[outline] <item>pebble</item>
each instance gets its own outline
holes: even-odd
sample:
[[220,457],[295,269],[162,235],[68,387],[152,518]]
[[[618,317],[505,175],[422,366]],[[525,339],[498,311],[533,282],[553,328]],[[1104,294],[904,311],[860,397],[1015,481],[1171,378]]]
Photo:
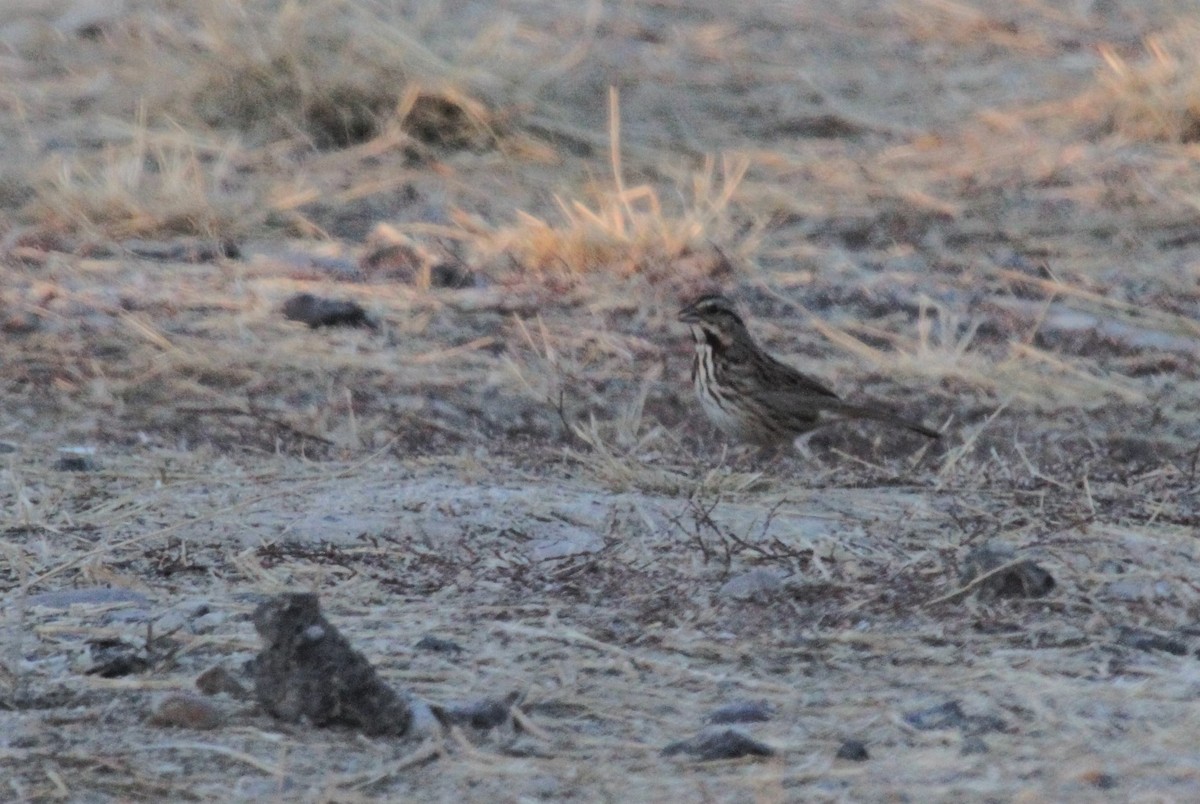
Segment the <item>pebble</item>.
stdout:
[[986,742],[980,736],[968,736],[963,741],[960,750],[960,754],[964,756],[984,754],[988,753],[990,749]]
[[691,738],[671,743],[662,750],[662,755],[668,757],[684,754],[695,760],[703,762],[739,758],[748,756],[769,757],[775,755],[775,750],[769,746],[752,738],[742,730],[731,729],[708,729]]
[[200,634],[210,633],[227,620],[227,616],[224,612],[216,611],[211,611],[194,619],[190,626],[193,633]]
[[199,730],[211,730],[223,725],[224,716],[220,708],[213,702],[203,697],[186,693],[172,693],[162,700],[147,720],[149,725],[184,728]]
[[836,754],[837,759],[859,762],[868,760],[870,758],[865,742],[854,739],[848,739],[841,744]]
[[58,449],[59,457],[53,466],[57,471],[83,472],[90,472],[98,469],[99,465],[95,458],[96,448],[81,446],[71,446]]
[[245,687],[223,667],[215,665],[199,675],[195,681],[196,688],[205,695],[215,695],[224,693],[238,699],[248,698],[249,694]]
[[766,722],[770,720],[773,713],[769,703],[761,701],[736,701],[722,706],[710,713],[706,719],[710,724],[726,724],[760,722]]
[[722,585],[717,592],[719,596],[740,600],[762,600],[780,591],[784,585],[784,576],[780,571],[767,568],[755,568],[743,574],[731,578]]

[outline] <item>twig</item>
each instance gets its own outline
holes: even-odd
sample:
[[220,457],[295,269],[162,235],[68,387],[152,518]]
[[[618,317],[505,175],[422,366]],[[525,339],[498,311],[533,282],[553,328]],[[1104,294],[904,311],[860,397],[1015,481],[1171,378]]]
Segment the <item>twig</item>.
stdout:
[[235,750],[226,746],[209,743],[179,741],[181,742],[166,742],[144,746],[140,746],[137,750],[164,750],[203,751],[222,755],[251,766],[272,776],[279,777],[283,775],[283,770],[279,767],[268,763],[250,754]]

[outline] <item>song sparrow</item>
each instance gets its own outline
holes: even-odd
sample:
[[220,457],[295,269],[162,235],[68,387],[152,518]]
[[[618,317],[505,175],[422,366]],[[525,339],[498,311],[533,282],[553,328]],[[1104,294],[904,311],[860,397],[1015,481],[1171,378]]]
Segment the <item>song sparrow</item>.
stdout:
[[905,419],[879,408],[846,402],[818,381],[779,361],[762,350],[753,339],[731,301],[718,293],[700,297],[679,312],[678,320],[691,325],[696,348],[691,373],[695,391],[708,418],[725,433],[735,438],[765,446],[780,444],[820,426],[826,416],[874,420],[906,428],[930,438],[940,438],[940,433],[920,423]]

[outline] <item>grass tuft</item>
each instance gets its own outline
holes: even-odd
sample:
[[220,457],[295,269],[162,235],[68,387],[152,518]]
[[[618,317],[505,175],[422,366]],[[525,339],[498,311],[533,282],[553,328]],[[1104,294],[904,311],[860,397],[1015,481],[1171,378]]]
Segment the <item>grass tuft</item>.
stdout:
[[1098,97],[1108,131],[1136,141],[1187,143],[1200,141],[1200,27],[1188,25],[1168,36],[1147,37],[1143,58],[1131,62],[1109,46],[1099,48],[1106,65],[1098,75],[1099,88]]
[[[519,210],[511,225],[491,227],[460,216],[460,224],[471,230],[484,262],[505,256],[527,277],[538,280],[552,279],[569,284],[598,273],[620,278],[641,274],[653,279],[676,274],[680,258],[711,250],[712,244],[733,238],[735,233],[729,206],[748,165],[741,159],[724,159],[719,166],[711,158],[695,176],[684,208],[671,212],[652,185],[625,187],[618,182],[614,188],[596,194],[592,203],[555,196],[559,215],[556,220]],[[724,260],[695,262],[705,274],[721,270]]]
[[240,130],[259,142],[299,136],[321,149],[343,148],[373,139],[398,120],[419,140],[448,147],[478,146],[484,143],[486,108],[460,88],[450,68],[423,48],[402,20],[360,4],[347,2],[309,3],[284,2],[274,10],[230,4],[210,4],[202,11],[197,34],[188,41],[186,64],[189,88],[163,101],[173,115],[194,114],[210,126]]
[[50,229],[81,232],[115,238],[185,235],[219,239],[236,237],[261,220],[261,206],[253,191],[234,179],[236,146],[209,148],[179,132],[152,132],[139,123],[128,143],[106,146],[98,152],[51,160],[43,169],[43,176],[35,187],[35,196],[25,208],[25,214]]
[[[503,256],[529,277],[539,280],[553,279],[570,284],[598,272],[621,278],[641,274],[653,278],[678,274],[678,258],[709,249],[710,245],[735,238],[733,203],[751,161],[743,156],[708,157],[700,170],[692,174],[689,187],[681,189],[682,205],[666,204],[652,185],[626,186],[622,164],[619,103],[615,89],[610,89],[610,116],[609,137],[612,186],[596,192],[590,202],[555,197],[559,219],[554,220],[518,210],[515,222],[507,226],[494,226],[460,215],[459,222],[479,247],[486,262]],[[721,259],[700,270],[714,271]]]

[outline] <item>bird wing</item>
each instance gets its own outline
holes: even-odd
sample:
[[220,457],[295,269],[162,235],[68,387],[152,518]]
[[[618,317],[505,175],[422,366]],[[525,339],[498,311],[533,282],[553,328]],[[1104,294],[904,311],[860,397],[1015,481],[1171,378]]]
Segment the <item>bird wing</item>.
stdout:
[[816,379],[771,357],[765,385],[774,389],[765,393],[766,397],[779,397],[779,403],[786,407],[788,399],[808,399],[825,397],[834,400],[840,399],[838,394]]

